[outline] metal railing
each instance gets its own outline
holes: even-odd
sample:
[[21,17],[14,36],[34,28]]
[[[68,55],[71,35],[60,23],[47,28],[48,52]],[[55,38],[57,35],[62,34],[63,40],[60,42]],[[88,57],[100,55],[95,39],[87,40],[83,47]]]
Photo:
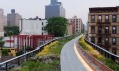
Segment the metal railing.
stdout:
[[[11,68],[13,68],[17,66],[19,66],[24,62],[29,60],[30,58],[31,60],[31,56],[32,57],[36,54],[42,50],[43,50],[43,47],[48,44],[50,44],[50,43],[59,39],[62,39],[73,36],[74,35],[67,35],[69,36],[59,37],[58,37],[49,41],[38,47],[36,49],[21,55],[8,60],[0,63],[0,71],[2,70],[3,71],[3,70],[7,71]],[[2,66],[4,67],[1,67]]]
[[103,48],[89,41],[85,38],[85,41],[95,49],[100,52],[100,53],[106,57],[111,59],[116,62],[119,63],[119,56],[114,54]]

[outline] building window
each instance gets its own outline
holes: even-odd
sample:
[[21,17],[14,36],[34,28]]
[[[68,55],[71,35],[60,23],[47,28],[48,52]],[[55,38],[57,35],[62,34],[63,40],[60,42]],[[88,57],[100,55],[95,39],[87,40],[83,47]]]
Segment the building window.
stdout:
[[75,18],[74,21],[75,23]]
[[78,22],[78,19],[76,19],[76,22]]
[[42,31],[42,35],[45,35],[43,33]]
[[102,16],[100,14],[98,17],[98,22],[102,22]]
[[98,33],[102,33],[102,27],[98,26]]
[[112,38],[112,44],[115,45],[116,45],[116,38]]
[[112,15],[112,22],[116,22],[116,15]]
[[95,27],[93,26],[91,26],[91,33],[94,34],[95,32]]
[[95,21],[95,16],[93,14],[91,17],[91,22],[94,23]]
[[42,25],[43,27],[43,23],[42,21]]
[[98,43],[102,43],[102,38],[100,36],[98,39]]
[[78,32],[78,29],[76,29],[76,32]]
[[94,43],[95,43],[95,37],[91,37],[91,42]]
[[70,21],[73,22],[72,18]]
[[44,30],[43,26],[42,29],[43,30]]
[[112,29],[112,34],[116,34],[116,26],[113,26]]
[[109,15],[106,15],[105,18],[105,22],[109,22]]
[[109,38],[107,36],[105,39],[105,45],[108,44],[109,44]]
[[109,33],[109,27],[107,25],[105,28],[105,33]]

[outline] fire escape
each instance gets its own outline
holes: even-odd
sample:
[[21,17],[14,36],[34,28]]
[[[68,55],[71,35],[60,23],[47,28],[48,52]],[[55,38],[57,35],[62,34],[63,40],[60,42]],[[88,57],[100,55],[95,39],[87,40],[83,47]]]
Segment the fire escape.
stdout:
[[[109,28],[109,26],[112,24],[109,22],[109,18],[108,21],[106,18],[104,23],[103,21],[102,23],[102,20],[98,20],[97,22],[98,30],[97,32],[98,42],[97,44],[101,47],[102,47],[107,50],[109,50],[109,49],[111,46],[111,44],[109,40],[109,37],[111,37],[111,32]],[[101,41],[100,42],[100,40],[101,40]],[[102,42],[103,41],[105,42]]]

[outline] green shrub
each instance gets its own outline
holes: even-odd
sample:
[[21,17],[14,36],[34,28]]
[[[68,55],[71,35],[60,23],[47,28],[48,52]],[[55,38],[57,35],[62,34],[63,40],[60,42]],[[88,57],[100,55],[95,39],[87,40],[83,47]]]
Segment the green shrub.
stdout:
[[90,46],[88,44],[87,49],[90,51],[88,52],[93,52],[94,49]]
[[17,52],[16,55],[17,56],[22,55],[24,52],[21,50]]
[[28,45],[26,48],[26,51],[30,51],[31,49],[30,45],[29,47]]
[[2,49],[2,55],[4,56],[8,56],[10,54],[7,54],[11,51],[8,49]]
[[21,68],[23,69],[19,70],[20,71],[31,71],[27,68]]
[[23,69],[27,69],[29,71],[34,71],[34,69],[36,69],[40,66],[40,62],[36,61],[35,62],[33,61],[28,61],[24,63],[23,62],[22,67]]

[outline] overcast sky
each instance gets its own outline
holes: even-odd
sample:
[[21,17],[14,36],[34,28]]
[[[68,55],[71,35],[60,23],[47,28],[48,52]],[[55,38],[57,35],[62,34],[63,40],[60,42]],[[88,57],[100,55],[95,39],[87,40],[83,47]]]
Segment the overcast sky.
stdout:
[[[22,15],[23,18],[26,18],[38,16],[42,18],[46,17],[45,16],[45,5],[46,5],[50,4],[50,0],[0,0],[0,8],[4,9],[5,14],[5,16],[8,12],[9,14],[11,9],[16,9],[16,13],[17,12]],[[74,17],[72,16],[76,15],[80,18],[82,18],[83,22],[86,23],[88,17],[89,7],[109,7],[114,6],[112,7],[119,6],[119,0],[58,0],[62,2],[64,7],[66,10],[66,17],[69,18]]]

